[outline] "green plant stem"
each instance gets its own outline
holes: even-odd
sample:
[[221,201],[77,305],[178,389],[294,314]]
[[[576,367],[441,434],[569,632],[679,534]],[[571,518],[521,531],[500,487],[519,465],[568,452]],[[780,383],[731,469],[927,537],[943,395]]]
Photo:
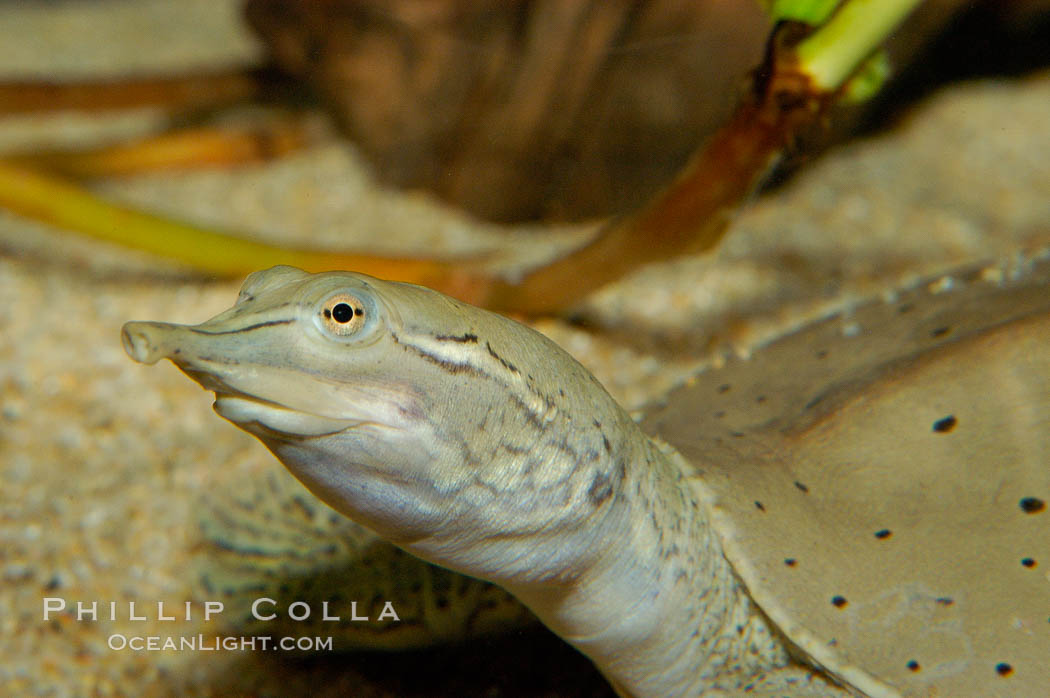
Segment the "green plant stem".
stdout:
[[852,75],[862,62],[882,44],[888,36],[922,0],[847,0],[839,10],[822,26],[797,46],[796,51],[800,69],[810,77],[814,86],[823,91],[834,92]]

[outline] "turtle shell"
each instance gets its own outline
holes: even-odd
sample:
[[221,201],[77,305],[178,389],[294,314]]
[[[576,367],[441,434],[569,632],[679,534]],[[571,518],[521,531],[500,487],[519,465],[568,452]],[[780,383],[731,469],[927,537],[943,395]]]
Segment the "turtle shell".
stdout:
[[694,468],[690,481],[709,507],[728,559],[763,611],[810,660],[847,684],[869,695],[1041,695],[1050,679],[1050,256],[1042,254],[1004,265],[969,268],[840,312],[695,377],[644,418],[646,430],[677,448]]

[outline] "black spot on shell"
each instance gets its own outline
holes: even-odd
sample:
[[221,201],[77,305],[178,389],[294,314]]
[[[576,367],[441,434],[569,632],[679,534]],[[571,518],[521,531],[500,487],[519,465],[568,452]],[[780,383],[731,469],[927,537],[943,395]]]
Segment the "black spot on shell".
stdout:
[[809,488],[803,483],[799,481],[795,481],[794,484],[801,492],[805,493],[809,493]]
[[764,506],[760,501],[756,500],[755,500],[754,504],[759,511],[765,512],[766,510]]
[[1038,498],[1032,497],[1025,497],[1020,500],[1019,505],[1022,510],[1026,513],[1031,514],[1041,513],[1046,509],[1046,505],[1044,501]]
[[933,431],[939,433],[946,433],[952,431],[957,424],[957,420],[954,415],[949,415],[933,423]]
[[719,394],[723,394],[727,392],[732,388],[729,384],[723,384],[719,386],[718,385],[717,391]]
[[1026,557],[1021,560],[1022,565],[1027,568],[1034,568],[1037,563],[1033,558]]
[[1002,677],[1006,677],[1013,673],[1013,669],[1011,665],[1005,662],[1001,662],[996,665],[995,670],[998,675]]
[[874,534],[877,539],[883,540],[889,538],[893,533],[888,529],[881,529]]
[[933,329],[929,335],[933,338],[939,338],[945,336],[951,332],[951,327],[947,326],[944,326]]
[[947,597],[938,597],[935,601],[940,605],[946,606],[950,606],[954,604],[954,599]]
[[760,404],[765,402],[768,398],[764,395],[760,395],[756,397],[756,403]]
[[840,609],[845,607],[848,603],[847,599],[841,595],[837,595],[831,598],[831,602],[835,607]]
[[911,660],[907,662],[906,666],[910,671],[914,672],[918,672],[921,668],[918,662],[914,660]]
[[795,567],[797,564],[797,560],[794,558],[786,558],[784,561],[785,565],[789,567]]
[[822,349],[817,351],[815,355],[817,359],[824,359],[828,356],[828,352],[826,349]]

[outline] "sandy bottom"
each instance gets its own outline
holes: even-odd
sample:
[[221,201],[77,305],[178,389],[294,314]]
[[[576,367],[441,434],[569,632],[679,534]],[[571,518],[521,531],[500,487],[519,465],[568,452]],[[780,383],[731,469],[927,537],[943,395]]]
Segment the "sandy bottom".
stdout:
[[[282,695],[322,691],[329,695],[607,695],[607,689],[588,663],[544,633],[518,633],[509,638],[421,653],[300,659],[260,652],[117,652],[106,645],[113,634],[186,635],[207,631],[195,605],[193,620],[157,621],[155,603],[164,600],[171,609],[201,597],[186,563],[201,538],[195,512],[203,497],[280,467],[259,444],[212,414],[209,397],[170,366],[144,367],[131,363],[120,346],[119,329],[130,318],[199,322],[233,303],[239,282],[201,282],[155,260],[81,240],[0,211],[0,648],[0,695]],[[585,363],[623,404],[633,409],[655,398],[725,346],[750,344],[848,299],[879,292],[909,278],[1050,243],[1050,74],[955,86],[926,101],[892,132],[841,148],[741,214],[723,248],[713,257],[687,258],[648,269],[587,299],[580,312],[587,328],[550,318],[533,323]],[[549,256],[586,234],[586,230],[505,230],[477,223],[420,195],[380,191],[346,144],[328,144],[269,165],[232,172],[152,176],[102,185],[108,195],[194,221],[242,230],[260,237],[390,251],[499,249],[511,265]],[[11,46],[13,75],[45,75],[141,68],[141,51],[117,49],[159,26],[144,19],[157,10],[170,37],[145,68],[184,65],[192,59],[212,66],[249,57],[257,50],[235,22],[234,3],[186,2],[173,14],[169,3],[150,1],[0,6],[0,45]],[[0,120],[0,145],[79,141],[147,130],[157,117],[146,111],[111,120],[71,116]],[[118,619],[79,623],[68,613],[43,620],[44,597],[81,601],[118,602]],[[136,600],[149,621],[128,620],[127,602]],[[99,37],[86,48],[73,38],[85,35]]]

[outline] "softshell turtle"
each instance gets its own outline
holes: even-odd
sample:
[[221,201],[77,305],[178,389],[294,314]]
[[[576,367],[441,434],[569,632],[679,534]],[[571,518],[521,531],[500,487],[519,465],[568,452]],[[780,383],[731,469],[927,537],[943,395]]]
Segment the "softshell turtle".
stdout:
[[1044,254],[1005,265],[967,268],[833,315],[696,376],[636,423],[577,362],[547,338],[511,320],[418,287],[342,272],[313,275],[285,266],[249,275],[233,308],[197,326],[134,321],[122,331],[126,351],[140,363],[168,358],[216,397],[216,412],[261,440],[318,498],[418,557],[504,586],[553,630],[592,659],[620,694],[631,696],[719,695],[1040,695],[1050,679],[1050,330],[1050,262]]

